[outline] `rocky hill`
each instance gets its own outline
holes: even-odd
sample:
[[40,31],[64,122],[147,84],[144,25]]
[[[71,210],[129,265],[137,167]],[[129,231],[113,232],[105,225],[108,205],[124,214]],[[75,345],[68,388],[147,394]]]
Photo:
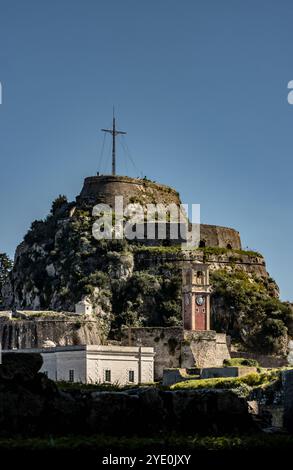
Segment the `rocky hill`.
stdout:
[[[292,335],[292,311],[289,305],[281,303],[278,298],[278,288],[267,272],[264,259],[259,253],[241,250],[240,237],[236,230],[204,225],[201,247],[190,252],[184,252],[177,246],[163,246],[161,241],[154,247],[124,240],[96,240],[92,235],[92,207],[98,202],[111,202],[116,190],[126,192],[131,200],[153,201],[180,202],[178,193],[170,188],[136,179],[136,186],[127,179],[116,186],[109,176],[109,185],[105,189],[105,177],[93,177],[90,182],[86,180],[83,190],[74,202],[70,202],[62,195],[54,201],[50,213],[46,219],[33,222],[31,227],[16,251],[13,269],[2,290],[3,308],[64,311],[74,311],[74,305],[86,295],[90,297],[94,307],[94,317],[99,320],[103,334],[119,329],[125,325],[138,326],[169,326],[181,324],[181,262],[187,259],[195,259],[209,263],[213,290],[212,297],[212,328],[230,334],[234,340],[249,348],[272,352],[286,352],[287,334]],[[130,183],[132,192],[127,191]]]

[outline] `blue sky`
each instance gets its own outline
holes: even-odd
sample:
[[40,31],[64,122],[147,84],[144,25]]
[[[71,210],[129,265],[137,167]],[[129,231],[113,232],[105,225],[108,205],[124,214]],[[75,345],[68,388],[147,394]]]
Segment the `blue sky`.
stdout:
[[[72,199],[79,193],[85,176],[93,175],[98,169],[103,136],[99,129],[111,124],[112,107],[115,103],[119,126],[128,132],[127,141],[136,169],[126,158],[122,146],[118,144],[118,173],[134,176],[145,175],[150,178],[176,187],[185,203],[201,203],[202,222],[236,227],[241,233],[243,246],[261,251],[266,258],[268,270],[280,286],[283,300],[293,300],[292,269],[293,264],[292,175],[293,170],[292,149],[293,107],[287,103],[287,84],[293,77],[293,5],[292,1],[248,0],[110,0],[106,2],[98,0],[0,0],[0,79],[3,89],[3,102],[0,108],[0,209],[1,223],[0,250],[12,254],[33,220],[46,217],[53,199],[62,192]],[[110,171],[109,145],[106,143],[103,171]]]

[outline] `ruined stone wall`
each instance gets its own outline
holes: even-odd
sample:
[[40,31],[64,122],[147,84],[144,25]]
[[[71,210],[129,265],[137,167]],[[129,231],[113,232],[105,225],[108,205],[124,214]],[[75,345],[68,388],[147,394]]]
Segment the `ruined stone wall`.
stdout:
[[216,355],[219,365],[223,365],[224,360],[226,359],[230,359],[231,357],[231,345],[230,340],[231,342],[230,336],[228,336],[224,333],[216,333]]
[[163,376],[163,370],[166,368],[176,368],[181,367],[185,368],[200,367],[222,366],[224,358],[229,360],[230,356],[226,340],[226,335],[222,334],[218,334],[214,331],[187,331],[177,327],[162,328],[158,327],[150,328],[131,328],[123,330],[122,343],[124,345],[135,346],[140,345],[154,347],[155,353],[154,364],[155,362],[154,370],[155,380],[160,380]]
[[268,368],[275,368],[284,367],[288,365],[288,361],[286,357],[261,354],[252,352],[248,352],[234,351],[232,349],[231,353],[231,357],[234,358],[240,358],[253,359],[257,361],[261,367]]
[[184,330],[184,340],[181,347],[181,367],[186,368],[198,367],[201,368],[205,367],[222,366],[224,360],[230,358],[230,354],[229,352],[225,334],[218,334],[214,331],[188,331]]
[[164,368],[174,368],[180,366],[181,347],[181,343],[184,337],[182,328],[172,327],[165,328],[157,327],[147,327],[143,328],[130,328],[122,331],[122,345],[136,346],[140,345],[145,346],[154,347],[155,354],[154,363],[154,372],[155,380],[158,380],[162,378]]

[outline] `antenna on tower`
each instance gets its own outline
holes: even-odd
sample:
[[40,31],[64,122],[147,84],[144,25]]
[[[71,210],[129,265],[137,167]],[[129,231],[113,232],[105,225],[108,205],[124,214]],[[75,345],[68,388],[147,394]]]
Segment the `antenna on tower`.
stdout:
[[117,130],[116,129],[115,110],[113,105],[113,118],[112,129],[101,129],[101,131],[109,133],[112,135],[112,175],[116,175],[116,136],[122,134],[126,134],[126,132]]

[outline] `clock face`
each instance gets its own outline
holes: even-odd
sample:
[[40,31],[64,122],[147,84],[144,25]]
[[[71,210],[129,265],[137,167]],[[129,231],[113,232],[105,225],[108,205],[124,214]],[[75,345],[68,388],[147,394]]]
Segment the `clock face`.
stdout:
[[204,298],[202,296],[198,296],[196,299],[196,303],[198,306],[202,306],[204,302]]

